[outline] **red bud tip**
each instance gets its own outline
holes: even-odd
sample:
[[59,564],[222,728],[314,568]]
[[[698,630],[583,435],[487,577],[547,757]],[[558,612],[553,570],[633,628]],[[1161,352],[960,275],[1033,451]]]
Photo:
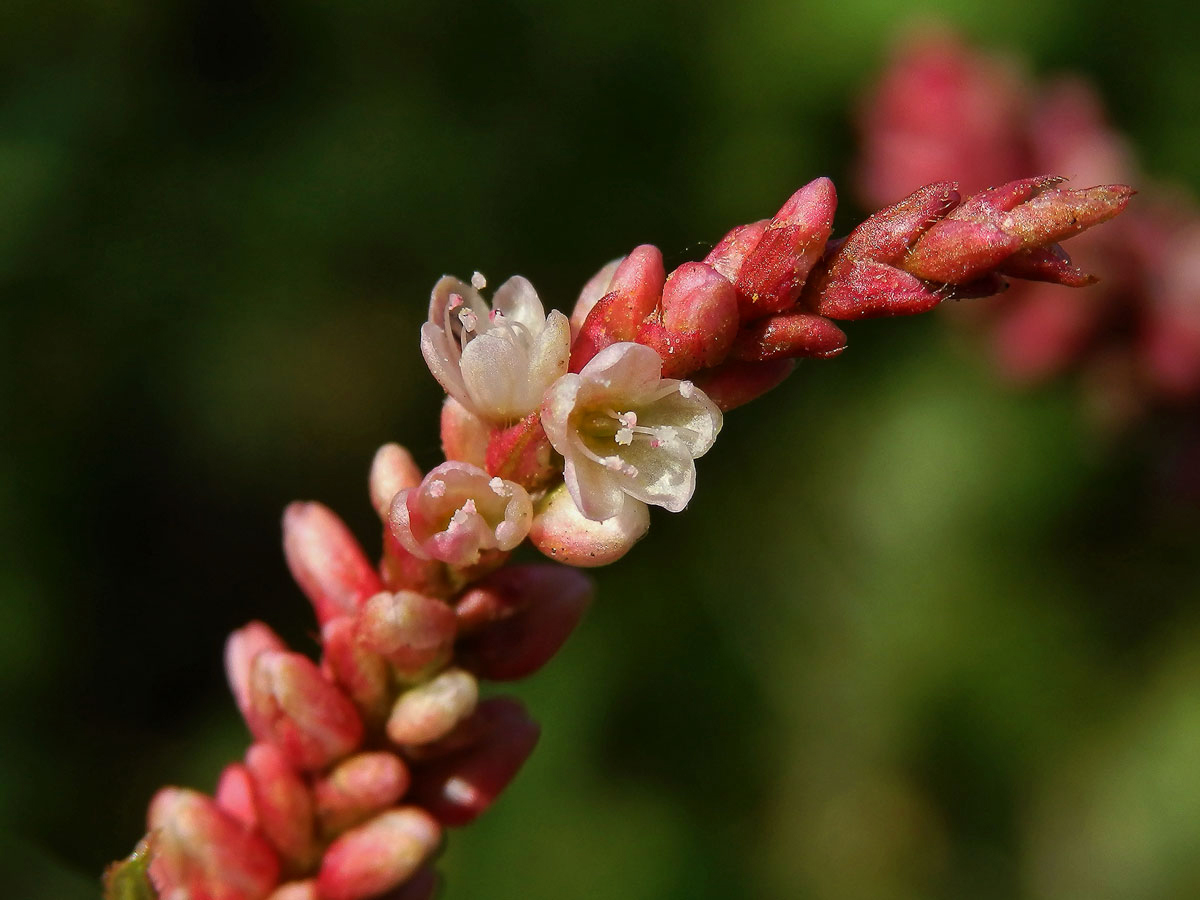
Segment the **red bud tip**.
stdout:
[[257,655],[252,668],[250,725],[255,737],[278,747],[297,768],[305,771],[319,769],[354,750],[361,742],[363,731],[362,722],[350,700],[323,676],[315,664],[301,654],[267,651]]
[[633,250],[616,268],[608,292],[594,306],[585,319],[573,343],[569,371],[578,372],[598,352],[613,343],[635,340],[638,327],[658,306],[665,280],[665,274],[661,252],[653,245],[641,245]]
[[830,178],[818,178],[798,190],[784,205],[766,227],[760,239],[739,268],[736,284],[741,317],[749,319],[784,310],[794,304],[812,267],[821,257],[830,234],[837,203],[836,191]]
[[461,750],[428,762],[415,771],[412,797],[446,826],[461,826],[471,822],[486,810],[517,773],[536,745],[540,730],[518,701],[508,698],[492,698],[479,705],[478,713],[486,732],[474,743]]
[[1057,244],[1051,244],[1044,247],[1032,248],[1019,251],[1003,263],[998,270],[1000,274],[1032,281],[1043,281],[1071,287],[1083,287],[1097,282],[1096,276],[1084,272],[1073,264],[1066,252]]
[[738,226],[728,232],[706,257],[703,261],[735,285],[746,259],[758,244],[770,221],[764,219],[757,222]]
[[384,813],[342,835],[326,850],[317,879],[321,900],[365,900],[376,897],[401,885],[416,873],[437,847],[441,838],[441,830],[436,821],[423,810],[413,807],[402,807]]
[[319,503],[298,503],[288,505],[283,518],[284,548],[289,568],[297,583],[313,604],[319,624],[323,624],[338,615],[353,614],[362,602],[383,588],[380,578],[368,561],[353,535],[334,513]]
[[562,646],[582,617],[592,598],[595,587],[590,579],[575,569],[549,565],[525,565],[502,569],[474,585],[461,597],[456,611],[460,622],[473,626],[473,632],[459,643],[459,656],[478,676],[492,680],[512,680],[525,677],[541,668]]

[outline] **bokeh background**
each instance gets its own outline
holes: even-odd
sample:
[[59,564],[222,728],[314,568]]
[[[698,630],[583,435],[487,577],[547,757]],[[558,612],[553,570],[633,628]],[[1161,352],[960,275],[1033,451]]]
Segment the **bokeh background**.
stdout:
[[[365,541],[378,538],[364,483],[373,449],[392,439],[436,463],[438,390],[415,349],[430,286],[442,272],[528,275],[548,303],[565,309],[596,267],[643,241],[661,245],[671,263],[698,257],[731,225],[768,215],[803,181],[829,173],[844,187],[839,230],[852,226],[853,108],[901,28],[934,11],[985,47],[1019,54],[1035,74],[1073,70],[1093,78],[1151,174],[1198,191],[1200,48],[1178,18],[1137,4],[1073,0],[929,6],[892,0],[554,3],[261,0],[8,0],[0,6],[0,820],[4,895],[39,900],[96,898],[98,871],[136,842],[148,796],[163,782],[207,788],[247,739],[224,687],[220,649],[229,630],[255,617],[311,649],[312,621],[279,553],[278,514],[291,498],[320,499],[341,512]],[[657,515],[650,536],[619,565],[598,573],[599,601],[555,663],[517,690],[544,723],[543,742],[512,789],[479,824],[453,835],[441,864],[452,899],[987,898],[1164,900],[1200,896],[1200,516],[1164,482],[1154,434],[1112,439],[1089,423],[1069,383],[1016,392],[996,379],[974,345],[932,317],[851,325],[851,349],[836,362],[804,364],[786,387],[729,418],[686,515]]]

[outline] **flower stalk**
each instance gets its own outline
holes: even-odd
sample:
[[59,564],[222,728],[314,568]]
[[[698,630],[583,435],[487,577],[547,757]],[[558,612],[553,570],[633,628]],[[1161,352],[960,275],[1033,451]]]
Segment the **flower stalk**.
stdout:
[[[517,699],[487,695],[486,684],[525,678],[549,662],[581,620],[593,596],[592,582],[578,569],[616,561],[647,533],[651,504],[679,513],[697,488],[697,462],[717,440],[727,412],[778,386],[801,358],[831,359],[846,349],[846,335],[834,321],[924,312],[950,296],[973,296],[999,288],[1004,278],[1031,273],[1069,284],[1077,282],[1057,241],[1121,212],[1133,192],[1121,186],[1065,192],[1054,179],[1028,179],[963,199],[953,183],[935,183],[874,215],[842,240],[830,241],[837,193],[824,177],[798,190],[772,218],[734,228],[707,257],[665,273],[660,251],[646,244],[602,268],[585,286],[571,316],[545,310],[529,282],[517,277],[503,283],[489,307],[478,272],[469,284],[448,276],[435,286],[420,346],[432,373],[448,394],[440,422],[446,460],[425,474],[399,444],[382,447],[371,465],[368,494],[385,530],[380,564],[376,567],[340,519],[319,503],[293,503],[283,520],[285,557],[320,627],[321,663],[291,649],[263,623],[252,623],[232,634],[225,650],[229,685],[254,740],[243,760],[224,769],[213,797],[177,787],[163,788],[150,803],[148,846],[108,878],[109,896],[149,858],[147,888],[170,900],[426,900],[437,887],[432,862],[446,829],[466,825],[487,810],[519,771],[538,741],[540,728]],[[553,562],[509,564],[510,555],[527,540]]]

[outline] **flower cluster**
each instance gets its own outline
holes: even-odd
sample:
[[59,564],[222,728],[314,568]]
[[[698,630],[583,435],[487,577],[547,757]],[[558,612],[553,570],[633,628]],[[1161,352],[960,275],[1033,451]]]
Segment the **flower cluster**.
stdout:
[[[1015,381],[1036,381],[1067,372],[1079,373],[1095,412],[1111,424],[1122,424],[1161,409],[1191,417],[1200,403],[1200,210],[1172,188],[1149,184],[1149,198],[1111,227],[1087,235],[1073,249],[1085,269],[1103,280],[1083,304],[1046,285],[1022,285],[970,311],[972,321],[984,327],[1000,370]],[[1107,123],[1101,100],[1085,81],[1065,76],[1035,87],[1014,61],[972,50],[951,32],[933,30],[906,40],[867,99],[861,121],[862,142],[857,181],[860,194],[868,204],[886,203],[934,177],[953,176],[974,190],[1026,171],[1061,171],[1094,181],[1140,181],[1127,140]],[[1088,278],[1080,271],[1074,278],[1080,284]]]
[[[647,244],[605,267],[586,284],[571,316],[546,312],[532,286],[519,276],[503,283],[488,306],[483,276],[438,281],[421,334],[421,353],[447,394],[440,422],[445,461],[426,472],[396,443],[379,449],[368,477],[370,497],[383,527],[382,558],[375,566],[340,519],[319,503],[294,503],[283,516],[284,549],[290,570],[315,611],[322,650],[319,663],[290,649],[267,625],[255,621],[231,635],[226,648],[227,679],[253,740],[243,759],[225,768],[212,795],[166,787],[152,799],[143,849],[107,877],[112,900],[147,867],[144,895],[180,900],[427,900],[436,887],[431,863],[445,828],[465,825],[484,811],[515,775],[537,742],[539,728],[514,698],[481,695],[480,682],[517,680],[537,670],[562,646],[590,603],[592,584],[577,568],[616,561],[647,532],[650,505],[678,513],[694,496],[697,460],[714,445],[725,413],[780,384],[800,357],[831,358],[845,350],[846,337],[834,320],[923,313],[950,296],[978,296],[999,289],[1005,276],[1079,282],[1058,241],[1118,213],[1132,192],[1121,186],[1068,191],[1051,178],[1025,179],[963,199],[953,183],[934,183],[869,218],[842,240],[829,241],[837,196],[823,177],[798,190],[774,217],[734,228],[705,258],[665,273],[661,253]],[[510,555],[526,540],[557,564],[509,564]]]

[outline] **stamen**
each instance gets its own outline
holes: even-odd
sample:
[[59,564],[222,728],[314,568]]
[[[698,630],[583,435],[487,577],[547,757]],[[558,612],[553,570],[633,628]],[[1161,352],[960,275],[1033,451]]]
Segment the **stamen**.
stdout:
[[468,528],[470,517],[477,514],[477,510],[473,499],[468,499],[460,509],[456,510],[452,516],[448,525],[448,529],[452,530]]
[[686,399],[691,399],[696,391],[694,385],[691,381],[684,380],[679,383],[678,389],[680,396]]
[[487,287],[487,281],[484,275],[480,271],[475,271],[471,278],[471,284],[477,290],[481,291]]
[[492,478],[489,482],[490,489],[497,495],[501,497],[508,497],[511,493],[510,489],[506,486],[504,480],[497,476]]
[[457,309],[464,304],[465,301],[461,295],[457,293],[452,293],[449,297],[448,309],[452,311]]
[[478,323],[478,315],[472,310],[468,308],[460,311],[458,315],[464,331],[469,333],[475,330]]
[[504,323],[505,316],[499,309],[492,309],[489,313],[489,319],[494,325],[499,326]]
[[444,496],[446,492],[446,483],[438,478],[430,482],[429,489],[430,495],[435,498],[440,498]]

